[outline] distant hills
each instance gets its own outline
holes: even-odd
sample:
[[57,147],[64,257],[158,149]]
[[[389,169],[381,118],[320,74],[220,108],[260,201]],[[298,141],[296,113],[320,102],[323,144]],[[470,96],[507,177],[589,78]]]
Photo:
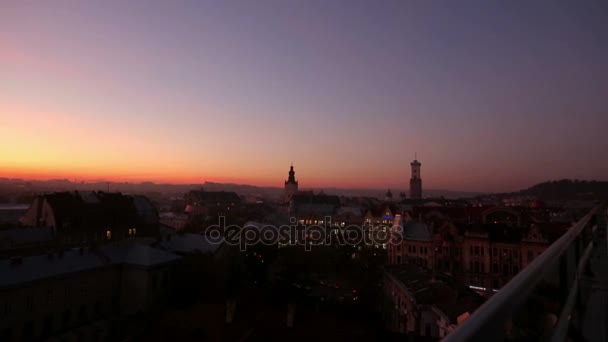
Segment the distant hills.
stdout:
[[[28,203],[31,198],[32,194],[43,192],[60,191],[104,191],[151,195],[155,197],[159,195],[168,196],[180,196],[193,189],[203,188],[209,191],[233,191],[243,196],[252,196],[266,198],[277,198],[282,195],[283,187],[264,187],[242,184],[207,182],[203,184],[171,184],[147,182],[136,183],[95,181],[91,182],[76,182],[65,179],[45,180],[31,180],[0,178],[0,202],[19,202]],[[301,190],[312,190],[316,193],[322,191],[327,194],[353,197],[357,196],[366,197],[384,198],[387,189],[368,189],[318,188],[301,188]],[[424,189],[424,197],[435,197],[456,198],[474,197],[483,194],[475,192],[467,192],[436,189]],[[407,189],[391,189],[394,200],[399,199],[399,195],[402,191],[408,193]]]
[[[266,198],[278,198],[284,190],[280,187],[264,187],[242,184],[207,182],[200,184],[173,184],[146,182],[137,183],[96,181],[92,182],[75,182],[65,179],[48,180],[44,181],[0,178],[0,202],[19,202],[28,203],[33,193],[56,191],[108,191],[150,195],[154,197],[161,196],[174,196],[179,197],[190,190],[203,188],[209,191],[233,191],[243,196],[252,196]],[[491,195],[486,193],[456,191],[437,189],[424,189],[424,197],[467,198],[489,196],[507,197],[512,196],[529,196],[538,198],[542,200],[555,200],[580,198],[591,199],[608,199],[608,181],[592,181],[563,179],[544,182],[516,192]],[[383,199],[387,189],[301,188],[301,190],[312,190],[316,193],[322,191],[326,194],[353,197],[373,197]],[[407,189],[391,189],[393,199],[398,200],[401,192],[408,193]]]
[[591,181],[579,180],[564,179],[545,182],[535,185],[525,190],[521,190],[518,194],[525,196],[532,196],[544,200],[561,200],[578,198],[601,199],[608,199],[608,181]]
[[[259,187],[250,185],[246,185],[226,183],[217,183],[207,182],[203,184],[203,188],[212,191],[233,191],[243,195],[252,195],[257,194],[264,197],[279,197],[283,192],[283,188],[277,187]],[[373,197],[383,199],[387,189],[376,189],[338,188],[331,187],[327,188],[299,188],[303,191],[312,190],[316,193],[322,192],[329,195],[334,195],[352,197]],[[424,189],[424,197],[466,198],[467,197],[473,197],[483,194],[476,192],[468,192],[434,189]],[[398,200],[401,192],[410,193],[405,189],[390,189],[394,199]]]

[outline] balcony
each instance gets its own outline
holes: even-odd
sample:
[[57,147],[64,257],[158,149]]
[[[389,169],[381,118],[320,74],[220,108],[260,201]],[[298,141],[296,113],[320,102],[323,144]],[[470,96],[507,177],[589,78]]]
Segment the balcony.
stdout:
[[444,340],[450,342],[459,341],[540,340],[563,341],[569,340],[596,341],[608,341],[608,243],[606,231],[606,206],[600,203],[576,223],[561,237],[479,308],[472,315]]

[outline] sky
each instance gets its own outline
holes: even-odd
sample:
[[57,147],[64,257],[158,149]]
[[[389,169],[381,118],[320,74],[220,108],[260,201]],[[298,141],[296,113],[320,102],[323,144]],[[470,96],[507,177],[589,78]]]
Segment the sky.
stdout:
[[282,186],[292,162],[301,187],[407,188],[414,153],[422,164],[423,188],[480,191],[512,191],[546,180],[566,178],[608,180],[608,4],[603,0],[573,1],[353,1],[300,0],[252,1],[28,1],[6,0],[0,2],[0,177],[199,183],[206,181]]

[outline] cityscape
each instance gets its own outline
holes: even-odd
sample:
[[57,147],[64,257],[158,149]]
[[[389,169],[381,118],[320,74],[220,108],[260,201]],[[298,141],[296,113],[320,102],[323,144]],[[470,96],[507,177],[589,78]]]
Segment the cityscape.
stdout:
[[451,3],[404,1],[211,1],[177,2],[153,1],[27,2],[9,0],[0,4],[0,157],[0,341],[448,341],[608,341],[608,143],[604,142],[608,103],[601,89],[608,89],[608,7],[596,0],[549,4],[470,1]]

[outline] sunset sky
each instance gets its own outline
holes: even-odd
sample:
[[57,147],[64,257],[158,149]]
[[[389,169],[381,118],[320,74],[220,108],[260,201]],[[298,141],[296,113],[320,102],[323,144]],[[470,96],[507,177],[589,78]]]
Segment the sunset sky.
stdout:
[[188,183],[211,181],[281,186],[293,161],[301,187],[407,188],[410,162],[417,151],[425,188],[482,191],[518,190],[545,180],[564,178],[608,180],[608,1],[311,1],[30,1],[4,0],[0,2],[0,177],[96,179]]

